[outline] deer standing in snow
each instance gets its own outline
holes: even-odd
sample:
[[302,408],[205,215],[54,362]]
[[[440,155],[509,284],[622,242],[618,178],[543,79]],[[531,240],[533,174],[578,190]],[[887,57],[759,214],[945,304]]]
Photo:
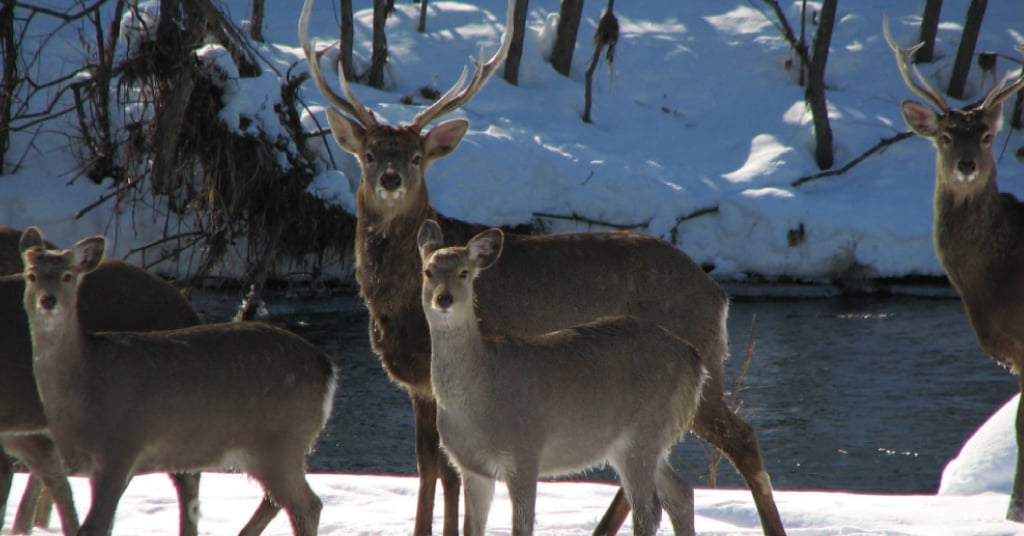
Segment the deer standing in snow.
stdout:
[[[134,474],[159,471],[242,470],[261,483],[266,493],[260,510],[286,509],[296,535],[316,535],[322,505],[305,480],[306,456],[330,415],[337,370],[322,351],[293,333],[259,322],[235,322],[153,332],[90,332],[80,323],[79,290],[86,275],[99,267],[106,244],[102,235],[83,239],[70,250],[48,250],[37,228],[29,228],[19,242],[25,269],[24,307],[28,318],[33,349],[33,369],[49,430],[66,464],[89,475],[93,500],[78,535],[109,535],[118,501]],[[243,534],[257,534],[263,527],[245,526]]]
[[[422,223],[431,218],[439,223],[448,244],[462,244],[486,227],[444,217],[431,207],[424,175],[430,163],[453,152],[468,129],[468,121],[456,117],[427,129],[429,124],[465,105],[479,92],[503,61],[511,44],[512,29],[507,27],[498,50],[487,62],[481,59],[467,84],[467,71],[441,98],[415,116],[411,124],[397,127],[379,123],[373,113],[358,101],[343,76],[338,76],[343,96],[328,86],[307,31],[313,0],[305,0],[297,31],[315,84],[331,105],[326,114],[336,143],[359,159],[362,174],[357,194],[356,277],[369,311],[369,337],[391,379],[409,391],[415,416],[417,465],[420,477],[414,535],[430,535],[437,478],[444,484],[444,535],[458,534],[459,477],[439,448],[436,401],[432,392],[430,332],[420,304],[421,282],[416,237]],[[728,352],[726,325],[728,299],[724,291],[694,262],[671,243],[638,233],[571,233],[545,236],[506,235],[502,263],[481,275],[476,288],[483,334],[533,335],[588,322],[603,316],[631,315],[662,325],[697,348],[709,372],[692,430],[727,454],[751,490],[766,535],[785,535],[754,430],[724,404],[723,365]],[[594,534],[614,534],[630,510],[621,489]],[[514,2],[510,2],[507,21],[513,21]]]
[[[907,86],[933,107],[907,99],[901,103],[903,118],[916,134],[933,142],[936,150],[933,239],[940,264],[961,297],[969,322],[982,349],[995,360],[1017,373],[1023,390],[1024,378],[1019,375],[1024,369],[1024,205],[1011,194],[999,192],[992,143],[1002,121],[1002,102],[1024,86],[1024,74],[1006,87],[1005,82],[996,85],[979,104],[963,110],[952,109],[942,97],[911,64],[911,57],[922,44],[906,49],[898,46],[890,35],[887,17],[883,23],[884,38],[895,53],[900,74]],[[1016,424],[1018,458],[1007,519],[1024,523],[1024,405],[1018,409]]]
[[463,246],[445,247],[440,227],[430,219],[420,228],[418,244],[423,264],[421,303],[429,325],[432,344],[431,379],[438,406],[438,424],[442,445],[460,469],[466,497],[465,536],[483,535],[497,478],[506,481],[512,503],[514,535],[532,535],[538,477],[570,473],[608,462],[616,470],[632,508],[634,535],[651,535],[657,531],[662,505],[668,511],[676,534],[694,534],[693,489],[675,473],[667,458],[670,448],[687,430],[697,410],[705,369],[694,347],[656,324],[628,317],[610,317],[536,336],[484,338],[479,330],[473,288],[478,275],[499,260],[504,236],[500,229],[486,230]]
[[[34,516],[37,520],[48,518],[49,504],[37,506],[43,486],[56,501],[64,535],[74,535],[79,526],[64,468],[56,448],[46,430],[46,423],[32,370],[32,350],[28,323],[23,305],[24,289],[23,269],[19,246],[22,230],[0,225],[0,275],[0,286],[0,447],[0,502],[0,512],[6,504],[11,484],[12,468],[4,455],[4,450],[22,460],[33,472],[18,509],[12,529],[17,534],[30,533]],[[83,281],[80,304],[86,328],[92,331],[145,331],[180,328],[199,324],[199,318],[187,300],[171,285],[143,269],[117,260],[107,259]],[[180,535],[196,536],[199,473],[171,473],[179,497],[180,511]]]

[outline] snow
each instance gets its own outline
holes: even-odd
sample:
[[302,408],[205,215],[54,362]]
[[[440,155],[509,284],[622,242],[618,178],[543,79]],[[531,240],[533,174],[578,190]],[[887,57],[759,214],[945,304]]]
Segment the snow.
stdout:
[[[597,70],[592,125],[582,123],[583,78],[601,2],[587,3],[571,78],[560,77],[544,61],[553,40],[556,3],[532,3],[519,87],[497,78],[456,115],[470,119],[472,128],[455,154],[434,164],[427,174],[433,205],[448,215],[495,225],[526,222],[538,214],[577,215],[672,239],[721,281],[743,281],[751,276],[826,281],[853,275],[872,277],[941,274],[930,240],[934,149],[919,137],[898,142],[841,175],[792,186],[795,180],[815,173],[812,126],[793,70],[786,69],[789,50],[756,1],[690,2],[653,0],[617,4],[621,33],[615,68]],[[944,476],[939,494],[932,496],[879,496],[787,490],[777,492],[776,500],[791,534],[1024,534],[1024,526],[1003,521],[1014,464],[1013,424],[1016,401],[1011,401],[971,438]],[[888,10],[896,40],[905,46],[914,42],[923,3],[867,0],[840,3],[826,78],[838,168],[885,139],[905,130],[898,102],[913,97],[898,76],[891,53],[881,36],[881,16]],[[77,175],[76,151],[65,134],[71,126],[57,122],[35,136],[14,135],[6,164],[19,167],[0,179],[0,223],[21,227],[38,224],[55,243],[70,244],[86,234],[105,233],[113,239],[112,255],[125,258],[131,249],[159,237],[166,216],[157,202],[151,212],[116,214],[105,205],[76,219],[76,213],[109,191]],[[493,51],[505,26],[503,0],[431,1],[425,35],[414,32],[419,6],[402,2],[388,24],[390,63],[385,91],[354,85],[359,98],[389,124],[408,122],[420,108],[400,105],[398,99],[429,83],[445,90],[472,56]],[[259,129],[277,136],[278,73],[286,73],[301,56],[296,37],[297,2],[270,2],[264,30],[267,42],[255,49],[272,64],[259,78],[241,79],[220,47],[206,47],[203,57],[224,75],[225,107],[219,118],[238,130]],[[416,481],[409,477],[317,474],[309,478],[325,502],[321,534],[407,534],[412,524]],[[605,484],[544,482],[538,502],[538,534],[586,534],[594,526],[613,491]],[[116,534],[174,534],[177,526],[173,493],[162,476],[137,477],[120,507]],[[244,476],[210,475],[204,478],[202,531],[207,534],[234,533],[257,503],[258,491]],[[756,534],[761,530],[747,491],[700,489],[697,493],[697,531],[702,534]],[[977,49],[1001,52],[998,78],[1018,68],[1013,47],[1024,42],[1024,12],[1016,0],[991,0]],[[339,165],[322,169],[311,190],[353,212],[357,163],[328,139],[310,144]],[[936,87],[948,80],[968,0],[946,0],[937,42],[937,61],[920,67]],[[1004,129],[994,143],[1003,190],[1024,193],[1024,163],[1013,157],[1024,135]],[[38,68],[53,78],[80,69],[79,40],[73,35],[54,42],[54,56]],[[323,0],[315,6],[311,34],[325,44],[336,37],[334,5]],[[365,9],[356,14],[356,68],[365,69],[369,53],[371,11]],[[305,126],[326,125],[323,100],[309,82],[303,88]],[[147,2],[137,18],[121,22],[136,40],[154,27],[157,2]],[[489,526],[497,533],[509,532],[509,505],[500,488]],[[991,86],[975,70],[968,85],[968,101],[976,100]],[[248,12],[249,0],[223,1],[232,17]],[[88,495],[86,482],[75,479],[75,493],[84,514]],[[602,228],[548,219],[553,230]],[[160,271],[178,276],[190,266],[162,264]],[[789,2],[786,15],[795,23],[800,2]],[[267,534],[289,533],[280,518]],[[713,208],[718,210],[689,220],[686,216]]]

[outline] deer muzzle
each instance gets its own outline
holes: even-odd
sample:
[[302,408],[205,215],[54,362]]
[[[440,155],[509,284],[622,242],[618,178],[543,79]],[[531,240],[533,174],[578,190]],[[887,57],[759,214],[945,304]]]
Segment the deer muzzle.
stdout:
[[40,297],[38,301],[38,307],[43,310],[47,311],[51,311],[55,309],[57,304],[57,300],[55,296],[47,294]]
[[380,182],[381,187],[386,190],[392,192],[398,189],[402,183],[401,175],[392,171],[388,171],[381,175]]

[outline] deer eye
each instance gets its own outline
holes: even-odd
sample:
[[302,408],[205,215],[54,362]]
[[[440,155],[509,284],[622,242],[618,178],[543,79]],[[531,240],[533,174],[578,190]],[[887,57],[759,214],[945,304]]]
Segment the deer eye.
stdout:
[[72,274],[69,272],[65,272],[62,277],[62,281],[65,283],[70,283],[72,280]]
[[375,160],[373,154],[368,152],[364,156],[366,163],[370,164],[374,163]]
[[35,273],[31,272],[28,272],[26,276],[27,280],[31,283],[35,283],[37,281],[37,277]]
[[949,134],[945,133],[943,133],[940,137],[940,142],[944,145],[948,145],[952,144],[952,138]]
[[412,165],[418,166],[421,164],[422,160],[422,156],[418,154],[417,154],[412,157],[411,162]]
[[988,133],[984,134],[981,140],[983,144],[987,145],[991,144],[991,143],[993,139],[993,135],[991,133]]
[[427,279],[431,279],[433,278],[433,274],[432,273],[429,269],[425,269],[423,272],[424,277]]
[[471,273],[467,270],[463,270],[459,273],[458,277],[461,279],[467,279]]

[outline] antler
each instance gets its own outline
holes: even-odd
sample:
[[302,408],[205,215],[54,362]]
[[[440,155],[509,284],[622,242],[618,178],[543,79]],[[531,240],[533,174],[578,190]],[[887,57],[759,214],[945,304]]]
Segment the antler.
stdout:
[[[901,48],[895,42],[890,34],[887,14],[883,14],[883,34],[889,46],[895,53],[900,74],[907,86],[915,93],[923,98],[944,113],[949,111],[950,107],[940,93],[930,86],[914,65],[909,61],[913,55],[924,43],[920,43],[908,49]],[[920,83],[916,82],[909,72],[911,68]]]
[[432,105],[415,116],[410,126],[417,132],[436,119],[456,110],[471,100],[483,87],[505,59],[511,45],[513,20],[516,0],[509,0],[507,19],[507,25],[498,51],[484,64],[482,50],[480,60],[471,60],[477,68],[467,87],[463,88],[468,72],[468,67],[464,68],[462,74],[456,83]]
[[310,72],[319,90],[333,106],[356,120],[364,127],[369,128],[378,124],[372,112],[361,104],[352,92],[348,84],[343,71],[339,69],[339,82],[345,96],[341,96],[328,86],[319,67],[320,54],[315,54],[308,35],[308,26],[313,0],[305,0],[300,16],[298,26],[299,38],[309,65]]
[[[1024,72],[1010,86],[1003,89],[1008,78],[1005,78],[997,84],[987,96],[980,107],[987,108],[997,105],[1008,98],[1017,91],[1024,87]],[[1024,56],[1024,45],[1019,45],[1015,49]]]

